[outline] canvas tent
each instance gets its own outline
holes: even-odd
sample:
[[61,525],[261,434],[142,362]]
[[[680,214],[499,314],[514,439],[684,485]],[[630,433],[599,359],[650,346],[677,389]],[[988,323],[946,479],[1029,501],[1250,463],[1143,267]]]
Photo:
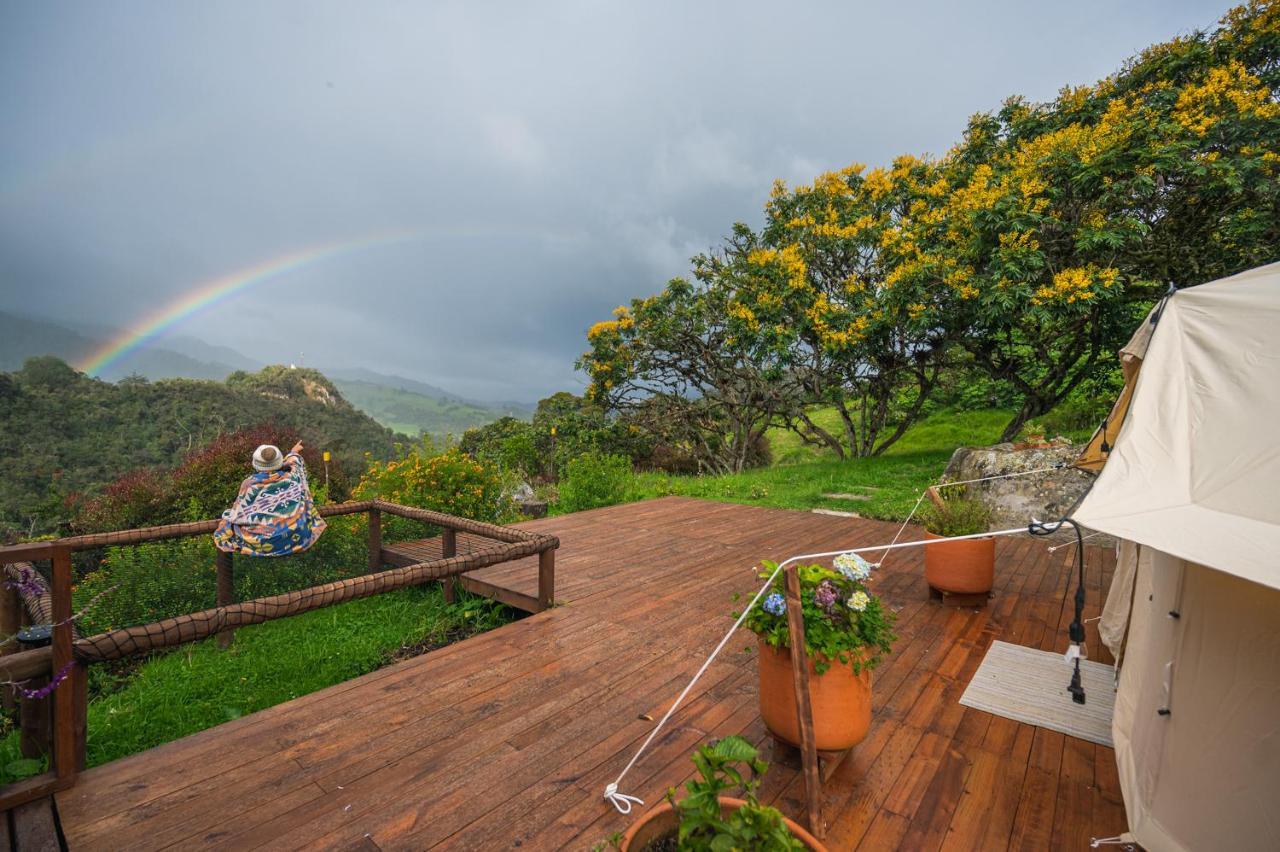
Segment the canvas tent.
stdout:
[[1123,352],[1127,385],[1110,418],[1086,449],[1079,465],[1102,469],[1092,489],[1072,516],[1083,526],[1116,536],[1121,542],[1118,563],[1100,625],[1101,636],[1119,660],[1113,734],[1131,838],[1148,850],[1280,850],[1280,267],[1279,263],[1175,293],[1156,308]]

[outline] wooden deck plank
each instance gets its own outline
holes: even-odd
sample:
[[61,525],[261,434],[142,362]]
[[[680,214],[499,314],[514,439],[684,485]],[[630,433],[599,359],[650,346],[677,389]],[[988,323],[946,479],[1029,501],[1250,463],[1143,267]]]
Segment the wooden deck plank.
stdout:
[[[894,524],[679,498],[667,498],[521,524],[558,536],[556,607],[471,639],[83,774],[77,786],[58,795],[60,819],[72,848],[352,848],[415,849],[588,848],[628,823],[600,798],[604,784],[611,782],[732,621],[733,595],[752,592],[760,559],[887,542],[898,529]],[[1064,595],[1075,568],[1072,547],[1049,553],[1042,539],[1000,539],[995,594],[984,608],[947,608],[928,599],[919,549],[890,553],[873,586],[899,616],[899,643],[874,675],[873,730],[823,788],[830,849],[1045,849],[1125,829],[1112,751],[960,706],[957,701],[993,639],[1061,650],[1072,611]],[[758,716],[753,638],[747,635],[726,649],[621,787],[652,802],[691,774],[690,751],[710,737],[741,732],[771,756],[771,741]],[[761,796],[795,818],[804,812],[803,779],[793,766],[776,763],[765,778]],[[476,571],[476,578],[515,593],[535,593],[538,562],[528,559]],[[1089,612],[1096,612],[1114,561],[1107,553],[1089,548]],[[438,541],[385,544],[405,558],[438,556]],[[459,551],[484,543],[459,534]]]

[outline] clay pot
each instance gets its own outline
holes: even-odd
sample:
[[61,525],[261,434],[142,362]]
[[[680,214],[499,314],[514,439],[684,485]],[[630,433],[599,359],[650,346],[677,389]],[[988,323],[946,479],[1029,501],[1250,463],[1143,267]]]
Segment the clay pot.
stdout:
[[[948,542],[924,547],[925,575],[927,582],[932,588],[945,592],[959,594],[975,594],[988,592],[993,588],[994,574],[995,541],[992,537]],[[926,532],[928,539],[940,539],[945,537]]]
[[[665,801],[648,812],[624,834],[620,847],[623,852],[642,852],[649,843],[675,833],[679,826],[679,815],[670,803]],[[784,816],[783,819],[789,831],[809,849],[815,852],[827,852],[827,848],[807,831],[796,823]],[[719,797],[722,815],[726,814],[746,804],[744,800],[728,797]]]
[[[834,662],[823,675],[816,674],[812,659],[809,659],[809,688],[817,750],[838,751],[850,748],[863,740],[869,729],[871,717],[871,683],[870,670],[865,668],[856,676],[851,666]],[[770,732],[783,741],[799,747],[800,738],[791,665],[790,649],[778,650],[760,640],[759,650],[760,700],[761,714]]]

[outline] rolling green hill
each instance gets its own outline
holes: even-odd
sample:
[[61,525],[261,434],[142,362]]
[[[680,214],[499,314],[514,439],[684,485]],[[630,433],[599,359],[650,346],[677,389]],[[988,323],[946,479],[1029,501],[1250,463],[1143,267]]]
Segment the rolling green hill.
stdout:
[[486,406],[449,395],[428,396],[416,391],[369,381],[335,379],[334,384],[348,401],[388,428],[410,435],[425,433],[439,441],[449,434],[458,437],[468,429],[484,425],[509,414],[519,416],[524,413]]

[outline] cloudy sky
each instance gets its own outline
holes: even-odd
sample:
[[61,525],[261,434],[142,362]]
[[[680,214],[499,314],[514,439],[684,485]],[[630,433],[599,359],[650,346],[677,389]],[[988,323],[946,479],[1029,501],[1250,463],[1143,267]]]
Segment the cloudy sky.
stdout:
[[1070,2],[629,2],[112,2],[3,3],[0,13],[0,308],[130,329],[176,300],[286,255],[304,260],[186,318],[173,331],[231,347],[261,361],[356,366],[402,374],[480,398],[529,400],[584,384],[571,367],[589,325],[629,298],[653,293],[738,220],[756,222],[773,178],[799,181],[850,162],[884,163],[897,153],[943,152],[956,140],[967,116],[1016,93],[1047,100],[1064,84],[1095,81],[1151,42],[1215,22],[1226,3],[1143,0]]

